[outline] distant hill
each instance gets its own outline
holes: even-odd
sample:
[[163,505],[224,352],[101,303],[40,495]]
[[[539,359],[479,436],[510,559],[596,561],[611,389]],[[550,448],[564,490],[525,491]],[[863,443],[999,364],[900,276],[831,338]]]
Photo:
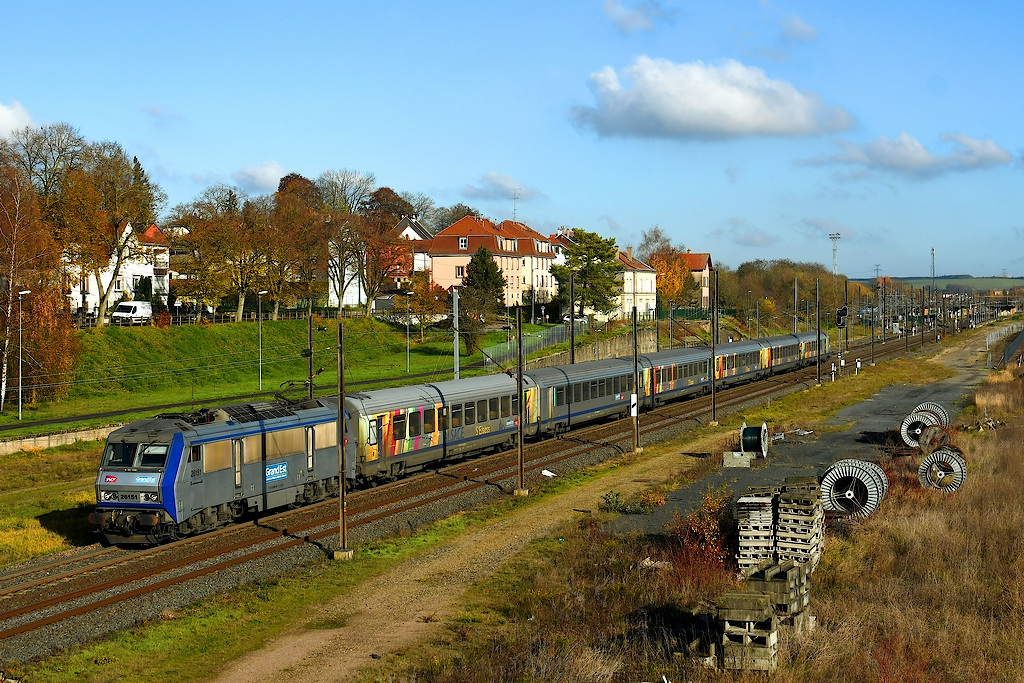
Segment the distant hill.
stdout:
[[[1005,291],[1015,288],[1024,288],[1024,278],[1018,277],[976,277],[966,274],[952,275],[935,276],[934,281],[935,287],[940,291],[965,291],[986,292],[991,290],[1000,291]],[[892,277],[892,280],[918,289],[922,287],[928,288],[932,286],[933,281],[930,276]],[[873,283],[874,278],[865,278],[850,281],[865,284],[869,286]]]

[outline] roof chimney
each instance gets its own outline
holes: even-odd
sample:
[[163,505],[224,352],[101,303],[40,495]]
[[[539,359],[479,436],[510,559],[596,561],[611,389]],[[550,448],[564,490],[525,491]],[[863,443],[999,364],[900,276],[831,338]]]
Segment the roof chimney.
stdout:
[[628,257],[631,258],[632,258],[632,246],[630,245],[631,246],[627,246],[627,250],[626,252]]

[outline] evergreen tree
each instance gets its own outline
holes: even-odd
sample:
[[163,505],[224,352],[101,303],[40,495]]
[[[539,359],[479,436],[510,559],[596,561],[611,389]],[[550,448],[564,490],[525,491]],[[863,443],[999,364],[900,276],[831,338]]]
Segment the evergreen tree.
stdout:
[[[573,244],[566,249],[566,265],[551,265],[551,272],[559,284],[559,299],[578,315],[583,315],[585,307],[595,311],[608,312],[615,308],[621,287],[616,275],[623,269],[616,259],[618,250],[614,238],[603,238],[596,233],[574,228],[572,238]],[[574,301],[569,303],[570,273],[574,274]]]
[[466,268],[466,272],[460,292],[460,315],[459,326],[469,352],[478,347],[478,340],[486,324],[495,322],[505,307],[505,280],[490,251],[481,246],[473,256]]

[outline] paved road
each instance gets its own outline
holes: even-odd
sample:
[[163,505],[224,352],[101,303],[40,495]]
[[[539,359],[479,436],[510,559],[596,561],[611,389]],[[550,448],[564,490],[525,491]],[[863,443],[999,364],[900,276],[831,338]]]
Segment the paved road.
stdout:
[[[725,484],[733,495],[733,501],[750,486],[781,485],[788,476],[821,476],[832,463],[845,458],[878,460],[881,444],[894,435],[898,440],[900,423],[916,406],[925,401],[935,402],[945,407],[952,416],[958,415],[966,405],[971,389],[983,379],[986,372],[982,358],[984,338],[973,335],[970,343],[945,354],[943,362],[959,373],[955,377],[932,384],[912,386],[896,385],[888,386],[862,402],[840,410],[827,424],[846,429],[801,436],[787,433],[784,439],[770,444],[768,460],[759,462],[754,468],[724,468],[668,495],[666,504],[650,515],[623,515],[612,525],[616,532],[634,531],[659,534],[673,519],[675,512],[683,516],[700,507],[702,494]],[[975,348],[980,338],[982,350]]]

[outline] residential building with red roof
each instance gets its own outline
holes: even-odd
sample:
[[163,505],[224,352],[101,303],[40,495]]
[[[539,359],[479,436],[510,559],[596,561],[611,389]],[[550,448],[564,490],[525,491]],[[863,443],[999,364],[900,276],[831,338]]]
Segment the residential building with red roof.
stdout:
[[619,296],[618,307],[610,316],[631,319],[634,306],[640,319],[647,319],[652,317],[656,314],[657,294],[657,278],[655,269],[651,266],[634,257],[632,253],[632,247],[628,246],[625,252],[618,251],[617,260],[623,269],[618,275],[621,285],[621,291]]
[[711,308],[711,274],[714,269],[710,253],[692,253],[688,251],[683,255],[684,263],[697,283],[699,288],[698,301],[701,308]]
[[436,234],[429,249],[433,281],[445,289],[462,285],[469,262],[481,246],[488,250],[505,279],[505,306],[518,306],[529,300],[528,292],[535,292],[537,303],[550,301],[556,286],[549,270],[554,256],[549,240],[539,233],[520,222],[507,221],[497,224],[483,217],[466,216]]

